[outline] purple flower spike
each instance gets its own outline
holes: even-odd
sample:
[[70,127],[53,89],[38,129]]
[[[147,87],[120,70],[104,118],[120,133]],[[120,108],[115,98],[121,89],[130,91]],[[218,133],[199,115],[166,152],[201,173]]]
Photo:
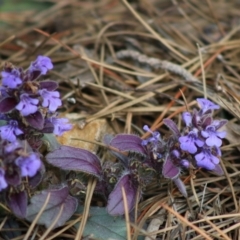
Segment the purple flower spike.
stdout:
[[21,78],[20,77],[20,72],[16,69],[12,69],[12,71],[10,72],[3,71],[1,72],[2,78],[2,85],[9,88],[14,89],[18,87],[22,82]]
[[147,145],[147,144],[152,142],[153,144],[157,144],[159,142],[160,138],[160,133],[156,131],[153,132],[147,125],[144,125],[143,130],[147,132],[150,132],[152,135],[153,136],[147,139],[142,141],[142,145],[144,146]]
[[5,174],[4,170],[1,168],[0,169],[0,191],[1,191],[7,187],[8,185],[6,181],[4,176]]
[[43,99],[42,106],[45,107],[49,107],[49,110],[52,112],[56,111],[57,108],[62,105],[62,103],[60,99],[59,100],[60,95],[58,91],[49,91],[45,89],[43,89],[38,91],[40,95],[41,95]]
[[53,67],[53,65],[50,58],[48,57],[42,56],[38,56],[36,60],[35,61],[31,63],[30,68],[29,67],[30,72],[36,71],[40,71],[42,75],[44,75],[48,72],[47,71],[52,69]]
[[54,129],[53,133],[58,136],[60,136],[66,131],[70,131],[68,130],[72,129],[72,125],[69,123],[67,118],[53,118],[55,117],[49,119],[49,121],[53,124],[54,128]]
[[189,127],[190,127],[192,123],[192,115],[188,112],[183,112],[182,116],[183,120],[188,128]]
[[195,155],[195,160],[196,158],[197,164],[198,166],[204,168],[208,170],[212,170],[215,169],[215,165],[219,164],[219,160],[216,156],[212,155],[210,149],[203,149],[200,153]]
[[8,124],[9,125],[1,126],[0,128],[0,132],[1,138],[10,142],[12,142],[16,141],[16,136],[21,135],[19,134],[23,134],[23,130],[22,132],[21,129],[18,128],[18,122],[14,120],[10,120]]
[[16,164],[21,170],[21,176],[23,177],[27,176],[32,177],[36,174],[39,169],[41,165],[41,162],[37,155],[34,153],[33,153],[26,157],[22,156],[21,156],[16,159]]
[[180,144],[180,148],[185,151],[187,151],[192,154],[196,153],[197,151],[197,149],[196,144],[198,147],[202,147],[204,144],[204,142],[198,138],[196,130],[194,130],[190,132],[189,131],[188,135],[180,137],[179,140]]
[[211,125],[206,127],[206,130],[203,130],[202,129],[201,134],[205,139],[206,137],[206,144],[210,147],[214,146],[219,147],[222,145],[222,141],[221,138],[224,138],[226,136],[226,132],[222,131],[224,132],[217,132],[215,126]]
[[15,108],[20,111],[23,116],[27,116],[34,113],[38,110],[38,107],[36,106],[39,102],[39,100],[37,99],[32,98],[27,94],[25,93],[20,96],[20,101]]
[[201,108],[203,113],[204,113],[209,110],[213,110],[221,108],[220,107],[220,106],[215,104],[209,100],[207,99],[202,98],[198,98],[196,99]]

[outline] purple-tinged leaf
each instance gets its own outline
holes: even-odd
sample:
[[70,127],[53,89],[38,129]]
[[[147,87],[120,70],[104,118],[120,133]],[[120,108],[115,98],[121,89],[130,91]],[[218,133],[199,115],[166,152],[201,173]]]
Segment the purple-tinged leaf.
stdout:
[[204,130],[207,126],[211,125],[211,124],[213,120],[210,114],[209,116],[208,116],[204,119],[203,120],[201,125]]
[[128,151],[140,153],[146,155],[146,150],[142,145],[142,139],[139,137],[135,135],[127,134],[118,134],[111,140],[110,145],[111,146],[120,150],[121,151]]
[[[69,195],[69,191],[68,187],[65,186],[64,188],[58,189],[45,190],[36,195],[32,197],[30,201],[31,201],[30,205],[27,208],[27,214],[26,219],[31,222],[33,221],[43,206],[46,201],[49,193],[50,197],[48,202],[43,212],[38,220],[37,224],[43,225],[47,228],[53,223],[56,218],[58,218],[58,220],[54,226],[54,228],[64,225],[67,220],[73,215],[77,207],[78,203],[77,199]],[[60,211],[61,215],[59,216]]]
[[18,186],[21,182],[21,176],[19,170],[17,166],[13,166],[15,167],[12,167],[11,171],[6,171],[5,174],[5,179],[8,184],[14,186]]
[[175,166],[170,157],[171,156],[167,156],[165,161],[163,165],[162,173],[165,178],[175,179],[179,176],[180,172],[180,168],[176,166]]
[[0,102],[0,113],[5,113],[10,111],[14,109],[17,104],[17,100],[15,98],[11,97],[7,97],[3,99]]
[[163,123],[177,136],[175,137],[180,137],[181,134],[179,130],[178,129],[177,125],[170,119],[166,118],[167,119],[163,119]]
[[39,185],[42,180],[43,174],[41,170],[37,172],[35,176],[31,177],[28,178],[28,183],[31,188],[34,188]]
[[60,148],[53,151],[48,154],[47,154],[46,158],[47,162],[51,164],[64,170],[70,170],[83,172],[94,175],[94,176],[99,177],[101,176],[102,169],[101,168],[101,163],[98,157],[94,154],[87,150],[68,146],[61,146]]
[[26,120],[29,124],[31,126],[34,128],[38,129],[39,130],[43,129],[44,124],[44,120],[43,116],[40,111],[38,111],[33,114],[26,116],[25,117]]
[[53,133],[54,129],[54,125],[50,122],[46,122],[45,120],[44,126],[41,132],[46,133]]
[[184,184],[180,178],[177,178],[173,179],[173,180],[178,189],[186,199],[188,196],[185,185]]
[[14,214],[15,215],[20,218],[24,218],[26,217],[27,207],[27,201],[28,203],[27,195],[26,191],[22,191],[18,193],[10,193],[10,194],[6,199],[8,205],[11,210]]
[[124,188],[126,195],[128,212],[130,212],[133,208],[135,204],[138,186],[135,182],[133,182],[130,174],[126,174],[120,178],[112,192],[110,194],[108,199],[107,210],[110,215],[123,215],[124,213],[124,205],[122,192],[122,188]]
[[226,124],[227,124],[228,120],[222,119],[224,120],[215,120],[214,119],[213,124],[216,128],[216,130],[220,129],[222,127]]
[[45,89],[49,91],[53,91],[57,89],[58,87],[58,83],[56,81],[46,80],[47,81],[43,81],[39,82],[39,84],[41,89]]

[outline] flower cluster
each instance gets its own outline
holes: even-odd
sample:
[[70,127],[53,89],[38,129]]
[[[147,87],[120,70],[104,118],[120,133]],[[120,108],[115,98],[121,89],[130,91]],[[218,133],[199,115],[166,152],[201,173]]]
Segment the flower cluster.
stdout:
[[2,140],[0,143],[0,159],[1,157],[0,164],[0,191],[7,188],[11,186],[16,187],[20,185],[22,181],[22,177],[34,177],[41,166],[41,161],[38,154],[31,151],[26,152],[24,148],[23,143],[19,141],[16,141],[11,143]]
[[[159,132],[152,132],[145,125],[144,129],[152,134],[150,138],[142,141],[142,145],[147,146],[153,152],[155,156],[164,156],[164,158],[170,160],[165,160],[165,164],[163,166],[163,175],[168,176],[173,179],[178,176],[171,173],[171,171],[181,173],[175,169],[183,167],[188,168],[191,166],[203,168],[214,171],[217,173],[221,173],[221,168],[219,164],[219,158],[221,154],[220,146],[222,145],[222,140],[226,134],[226,132],[218,130],[227,123],[227,120],[213,120],[213,110],[219,109],[219,106],[206,99],[198,98],[197,101],[200,107],[198,112],[195,108],[192,113],[186,111],[181,115],[186,127],[179,131],[175,123],[169,119],[165,119],[164,123],[171,129],[174,134],[165,141],[155,136],[159,136]],[[170,171],[164,173],[165,168]]]
[[36,60],[30,64],[29,68],[25,71],[8,63],[4,67],[3,71],[0,73],[1,77],[0,96],[0,192],[8,206],[17,217],[26,218],[28,201],[28,193],[32,188],[37,186],[41,181],[45,170],[42,160],[41,162],[42,155],[39,151],[43,141],[42,138],[45,133],[53,133],[56,135],[61,135],[66,131],[70,130],[72,126],[69,124],[67,119],[57,117],[57,110],[62,104],[59,93],[57,90],[58,85],[55,81],[47,80],[41,80],[41,77],[54,67],[50,58],[43,56],[38,56]]
[[23,69],[15,67],[7,63],[1,73],[2,79],[2,85],[0,89],[1,96],[0,97],[0,106],[1,120],[4,120],[4,124],[0,128],[0,132],[1,138],[10,142],[14,142],[17,138],[26,139],[33,148],[37,148],[42,144],[34,144],[32,138],[32,137],[38,135],[40,139],[43,133],[53,133],[56,135],[60,135],[71,128],[71,126],[66,118],[57,118],[56,109],[62,105],[59,92],[56,91],[58,84],[54,81],[48,80],[40,81],[39,77],[46,74],[49,70],[53,68],[53,65],[50,58],[43,56],[38,56],[36,60],[30,64],[30,66],[25,72]]
[[226,132],[218,130],[228,122],[225,120],[213,120],[213,110],[219,109],[219,106],[206,99],[198,98],[197,101],[201,109],[198,111],[194,110],[192,114],[188,112],[184,112],[182,116],[183,120],[185,123],[186,127],[183,131],[183,136],[179,137],[180,150],[184,151],[186,156],[183,160],[185,167],[189,166],[190,163],[194,163],[196,166],[204,168],[208,170],[215,170],[219,163],[219,158],[221,154],[220,146],[222,145],[222,140],[225,136]]

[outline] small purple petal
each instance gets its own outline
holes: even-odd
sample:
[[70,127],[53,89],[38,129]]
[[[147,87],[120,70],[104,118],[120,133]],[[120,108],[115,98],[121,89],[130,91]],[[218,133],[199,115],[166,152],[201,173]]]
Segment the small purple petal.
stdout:
[[9,125],[1,126],[0,128],[0,132],[1,138],[10,142],[12,142],[16,141],[16,136],[21,135],[19,134],[23,134],[23,130],[22,132],[21,129],[18,128],[18,122],[14,120],[10,120],[8,124]]
[[198,98],[196,99],[201,108],[203,113],[204,113],[209,110],[213,110],[221,108],[220,107],[220,106],[215,104],[209,100],[207,99],[202,98]]
[[222,142],[221,138],[224,138],[226,134],[226,132],[217,132],[215,126],[211,125],[207,127],[206,130],[201,131],[201,135],[205,138],[206,138],[206,144],[210,147],[215,146],[220,147],[222,144]]
[[30,155],[26,157],[22,156],[18,157],[15,162],[18,167],[20,167],[21,171],[21,176],[24,177],[26,176],[33,177],[37,172],[41,166],[41,162],[39,158],[35,153],[31,153]]
[[2,71],[1,73],[2,77],[2,85],[9,88],[13,89],[17,88],[21,83],[22,85],[22,81],[20,77],[20,72],[16,69],[12,69],[11,72]]
[[58,136],[61,136],[63,133],[72,129],[72,125],[70,124],[68,119],[66,118],[56,118],[53,117],[48,119],[53,125],[54,127],[53,133]]
[[5,146],[4,150],[6,154],[12,153],[13,152],[17,149],[18,149],[22,148],[21,143],[20,145],[19,141],[15,141],[10,143],[9,143]]
[[180,152],[177,150],[173,150],[172,153],[172,155],[178,159],[180,158]]
[[53,65],[50,58],[48,57],[42,56],[38,56],[36,60],[35,61],[31,63],[29,70],[30,72],[39,71],[40,71],[42,75],[44,75],[48,72],[47,71],[52,69],[53,67]]
[[186,168],[189,168],[190,164],[188,160],[184,159],[182,160],[181,161],[181,165]]
[[23,116],[27,116],[34,113],[38,110],[37,103],[38,105],[39,101],[40,100],[32,98],[27,94],[25,93],[20,96],[20,101],[16,107],[15,108],[20,111]]
[[1,167],[0,170],[0,191],[1,191],[6,188],[7,188],[8,185],[5,179],[4,174],[5,176],[5,172]]
[[192,154],[196,153],[197,151],[197,149],[196,144],[198,147],[202,147],[204,144],[204,142],[202,140],[198,139],[197,132],[197,130],[194,130],[190,132],[189,131],[188,135],[180,137],[179,140],[180,144],[180,148],[185,151],[187,151]]
[[195,160],[196,158],[197,164],[198,166],[209,170],[213,170],[215,167],[215,165],[219,164],[219,160],[216,156],[212,155],[209,149],[203,149],[200,153],[195,155]]
[[191,113],[187,112],[183,112],[182,116],[183,120],[188,128],[189,127],[190,127],[192,123],[192,117]]
[[49,107],[49,110],[52,112],[56,111],[57,108],[62,105],[62,103],[59,97],[60,97],[60,95],[58,91],[49,91],[45,89],[43,89],[38,91],[41,96],[43,99],[42,106],[45,107]]
[[159,132],[155,131],[153,131],[146,125],[144,125],[143,130],[147,132],[150,132],[152,135],[152,137],[147,138],[149,139],[142,140],[142,145],[144,146],[148,144],[149,143],[151,143],[156,146],[159,142],[161,136]]

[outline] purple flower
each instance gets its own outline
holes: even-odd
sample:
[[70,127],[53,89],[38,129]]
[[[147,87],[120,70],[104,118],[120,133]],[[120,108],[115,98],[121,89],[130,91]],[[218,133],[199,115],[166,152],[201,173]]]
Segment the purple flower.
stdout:
[[31,153],[29,156],[25,157],[26,156],[21,156],[17,158],[15,162],[17,166],[21,169],[21,176],[24,177],[26,176],[33,177],[37,172],[41,166],[41,162],[37,155],[35,153]]
[[44,75],[48,72],[47,71],[53,68],[53,65],[50,58],[45,56],[38,56],[36,60],[35,61],[31,63],[29,70],[31,72],[36,71],[40,71],[42,75]]
[[196,99],[201,108],[203,113],[204,113],[209,110],[219,109],[220,107],[220,106],[215,104],[209,100],[207,99],[202,98],[198,98]]
[[27,116],[36,112],[38,109],[37,105],[39,101],[40,100],[32,98],[27,94],[25,93],[20,96],[20,102],[17,104],[16,109],[20,111],[23,116]]
[[152,144],[157,145],[159,143],[160,137],[160,133],[156,131],[153,132],[147,125],[144,125],[143,130],[147,132],[150,132],[152,135],[152,137],[150,137],[147,139],[142,141],[142,145],[145,146],[149,143],[154,143]]
[[197,131],[195,128],[194,130],[188,133],[188,135],[180,137],[179,140],[180,144],[180,148],[185,151],[187,151],[192,154],[196,153],[197,151],[197,149],[196,144],[198,147],[202,147],[204,144],[204,142],[200,139],[198,138]]
[[202,130],[201,133],[201,134],[205,139],[206,137],[206,144],[210,147],[215,146],[220,147],[222,145],[222,141],[221,138],[224,138],[226,136],[226,132],[218,132],[216,131],[216,127],[212,125],[206,127],[206,130]]
[[182,116],[183,120],[185,123],[188,128],[192,123],[192,117],[191,113],[187,112],[183,112]]
[[8,185],[5,179],[5,175],[4,177],[5,173],[5,172],[1,167],[0,170],[0,191],[1,191],[7,187]]
[[219,164],[219,160],[216,156],[212,155],[210,149],[203,149],[200,153],[195,155],[195,160],[196,158],[197,164],[198,166],[209,170],[213,170],[215,167],[215,165]]
[[49,107],[49,110],[52,112],[56,111],[57,108],[62,105],[60,98],[59,100],[60,95],[58,91],[49,91],[45,89],[43,89],[38,91],[40,95],[41,95],[43,99],[42,106],[45,107]]
[[68,123],[68,119],[66,118],[57,118],[53,117],[48,120],[53,124],[54,128],[54,129],[53,133],[58,136],[60,136],[66,131],[70,131],[68,130],[72,129],[72,125]]
[[8,124],[9,125],[1,126],[0,128],[0,132],[1,138],[10,142],[12,142],[16,141],[16,136],[21,135],[19,134],[23,134],[23,131],[22,130],[18,128],[18,122],[14,120],[10,120]]
[[6,154],[12,153],[13,152],[17,149],[18,149],[22,148],[21,143],[20,145],[19,141],[15,141],[10,143],[9,143],[5,146],[4,150]]
[[14,89],[18,87],[22,82],[21,78],[20,77],[20,72],[16,69],[12,69],[11,72],[2,71],[1,73],[2,77],[2,85],[9,88]]

